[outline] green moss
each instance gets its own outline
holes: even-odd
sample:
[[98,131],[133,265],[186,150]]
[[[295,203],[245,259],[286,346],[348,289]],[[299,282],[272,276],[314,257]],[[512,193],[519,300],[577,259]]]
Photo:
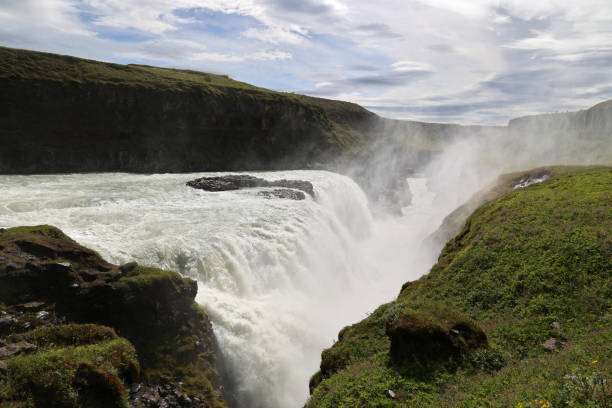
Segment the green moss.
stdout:
[[60,229],[51,225],[35,225],[31,226],[27,226],[8,228],[0,230],[0,250],[15,248],[16,243],[22,241],[26,241],[33,244],[53,249],[60,248],[65,251],[69,249],[82,250],[88,254],[89,259],[92,263],[103,261],[101,256],[96,252],[80,246],[77,242],[73,240]]
[[122,276],[119,280],[120,283],[124,283],[133,286],[151,285],[154,281],[165,280],[169,280],[173,282],[189,282],[190,278],[184,278],[176,272],[163,270],[158,268],[138,265],[135,265],[134,267],[123,270]]
[[[322,374],[327,363],[337,373],[323,380],[313,393],[308,407],[356,407],[360,406],[481,407],[535,406],[533,400],[553,401],[553,407],[573,406],[564,397],[582,379],[612,378],[612,359],[610,347],[610,325],[612,310],[612,168],[550,168],[550,178],[545,182],[517,190],[507,189],[473,213],[460,233],[447,244],[430,273],[415,282],[405,285],[397,300],[380,308],[363,321],[343,330],[338,342],[322,355]],[[390,357],[390,343],[383,330],[390,317],[404,315],[417,316],[424,327],[433,324],[445,331],[453,320],[427,310],[433,302],[461,312],[486,330],[491,348],[469,354],[453,362],[427,359],[416,364],[395,365]],[[543,350],[541,343],[550,338],[562,339],[567,345],[552,353]],[[606,407],[600,401],[608,401],[610,390],[590,396],[591,402],[576,406]],[[386,388],[397,394],[394,400],[387,396]],[[571,392],[587,394],[592,391],[582,389]]]
[[70,240],[68,241],[74,242],[59,229],[50,225],[40,225],[36,226],[23,226],[5,229],[0,232],[0,243],[6,243],[23,236],[39,236],[49,238]]
[[67,347],[49,350],[28,355],[21,355],[8,360],[8,377],[2,381],[0,387],[2,399],[16,401],[31,400],[38,406],[74,407],[81,402],[84,395],[97,394],[110,396],[109,406],[126,407],[126,392],[121,380],[131,380],[137,378],[139,367],[134,347],[125,339],[115,339],[91,345]]
[[26,341],[35,344],[40,347],[77,346],[94,344],[104,341],[117,339],[118,337],[113,329],[105,326],[90,324],[66,324],[68,325],[50,326],[41,327],[21,334],[10,335],[7,339],[10,342]]

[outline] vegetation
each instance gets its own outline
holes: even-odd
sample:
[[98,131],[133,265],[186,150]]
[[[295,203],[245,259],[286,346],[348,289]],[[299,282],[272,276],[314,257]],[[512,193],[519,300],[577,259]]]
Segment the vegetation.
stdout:
[[9,341],[24,340],[31,341],[40,348],[36,353],[17,355],[7,361],[7,376],[0,381],[0,406],[4,408],[21,404],[25,406],[45,406],[68,407],[82,406],[99,407],[125,407],[127,403],[127,396],[124,384],[138,378],[140,368],[134,347],[126,339],[118,338],[112,329],[103,326],[75,324],[43,327],[20,335],[9,336]]
[[116,339],[118,338],[117,334],[112,328],[104,326],[92,324],[68,324],[64,325],[59,325],[45,326],[23,333],[7,336],[7,340],[12,343],[23,341],[33,343],[42,348],[64,346],[83,346]]
[[0,47],[0,78],[8,78],[22,80],[50,80],[64,82],[110,84],[130,87],[143,87],[152,89],[184,91],[189,90],[196,90],[214,94],[221,92],[226,88],[263,92],[273,94],[273,92],[241,82],[235,81],[224,75],[218,75],[188,70],[169,69],[142,65],[122,65],[78,58],[69,56]]
[[148,286],[152,285],[154,281],[164,280],[165,281],[170,281],[173,283],[184,283],[192,281],[188,278],[183,278],[178,274],[176,272],[168,271],[153,267],[143,266],[134,263],[127,267],[122,267],[122,275],[118,282],[127,284],[134,287],[147,285]]
[[[550,168],[548,180],[522,189],[510,190],[478,208],[468,219],[463,230],[448,243],[429,274],[404,286],[396,301],[382,306],[362,321],[341,331],[338,342],[322,354],[321,371],[311,379],[312,395],[307,407],[390,407],[395,406],[442,407],[612,407],[611,379],[612,375],[612,273],[612,168]],[[421,321],[443,333],[460,317],[451,318],[444,310],[458,310],[485,331],[490,348],[473,348],[439,358],[415,348],[406,348],[414,357],[402,360],[395,358],[388,328],[398,316],[424,316]],[[552,339],[553,346],[546,349],[541,344]],[[429,340],[436,342],[439,337],[432,335]]]
[[343,117],[353,114],[361,114],[366,111],[356,104],[303,96],[298,94],[274,91],[231,79],[226,75],[220,75],[191,70],[165,68],[134,64],[123,65],[79,58],[70,56],[0,47],[0,79],[7,79],[23,81],[51,81],[63,83],[110,85],[132,88],[139,88],[167,92],[193,92],[217,96],[230,95],[234,97],[238,96],[261,100],[278,100],[318,108],[331,114],[340,123],[344,122]]

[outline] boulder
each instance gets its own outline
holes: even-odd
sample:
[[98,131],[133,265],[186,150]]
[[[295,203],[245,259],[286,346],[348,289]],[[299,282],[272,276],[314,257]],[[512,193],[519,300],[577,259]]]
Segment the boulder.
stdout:
[[[309,195],[314,198],[315,196],[313,184],[308,181],[298,180],[290,180],[284,179],[271,181],[248,175],[223,175],[225,176],[205,177],[196,179],[187,182],[186,185],[193,188],[214,192],[222,191],[237,190],[245,188],[268,187],[277,187],[287,189],[299,190]],[[278,197],[295,199],[288,196],[289,197]]]
[[20,354],[25,353],[29,353],[35,351],[38,347],[34,345],[25,341],[20,341],[20,342],[9,344],[5,346],[0,348],[0,360],[5,360],[13,357]]
[[489,348],[486,333],[473,321],[463,314],[446,307],[437,305],[421,305],[417,307],[407,307],[395,312],[387,322],[385,331],[391,342],[390,353],[394,361],[398,362],[409,361],[423,361],[447,359],[472,350]]
[[7,315],[0,317],[0,336],[3,335],[7,334],[11,332],[15,325],[17,325],[17,319],[10,315]]
[[541,346],[544,350],[551,352],[553,352],[562,348],[565,344],[565,342],[559,339],[554,338],[550,338],[542,343]]

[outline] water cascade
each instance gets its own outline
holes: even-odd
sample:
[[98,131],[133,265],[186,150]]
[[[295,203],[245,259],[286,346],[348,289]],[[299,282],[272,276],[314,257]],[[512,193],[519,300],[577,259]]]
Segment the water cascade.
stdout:
[[351,179],[334,173],[319,171],[291,171],[253,174],[271,180],[283,178],[309,180],[315,185],[316,198],[299,201],[261,197],[256,189],[221,192],[206,192],[186,187],[185,182],[206,174],[178,174],[150,175],[106,174],[23,176],[0,176],[0,186],[4,195],[0,208],[0,227],[43,224],[56,225],[77,241],[100,252],[103,257],[114,263],[134,261],[178,271],[197,280],[200,285],[197,298],[211,317],[228,370],[234,382],[232,391],[240,405],[246,407],[282,407],[301,406],[307,398],[308,379],[318,368],[322,349],[331,345],[339,329],[351,322],[359,320],[381,303],[393,298],[403,282],[420,276],[434,260],[432,254],[418,249],[422,239],[438,225],[439,219],[432,220],[431,204],[433,199],[424,179],[409,179],[414,201],[401,218],[373,221],[364,194]]

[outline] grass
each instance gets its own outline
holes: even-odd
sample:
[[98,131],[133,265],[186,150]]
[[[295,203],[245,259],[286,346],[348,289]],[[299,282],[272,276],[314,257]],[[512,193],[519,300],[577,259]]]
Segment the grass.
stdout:
[[24,226],[5,229],[0,232],[0,244],[7,245],[8,241],[15,240],[16,237],[37,235],[48,238],[53,238],[64,239],[72,241],[72,240],[56,227],[48,225],[39,225],[37,226]]
[[[435,407],[607,407],[612,405],[612,360],[610,323],[612,316],[612,171],[608,168],[553,168],[547,181],[518,190],[507,191],[477,209],[468,219],[462,231],[447,244],[429,274],[405,286],[395,302],[382,306],[364,320],[341,331],[338,343],[322,353],[322,371],[315,376],[313,385],[322,380],[313,392],[307,407],[367,407],[404,406]],[[433,304],[440,304],[464,314],[485,330],[491,349],[473,351],[448,360],[425,359],[398,364],[392,357],[391,342],[384,329],[398,312],[412,314]],[[565,342],[565,346],[551,353],[540,347],[550,337]],[[429,313],[430,319],[444,328],[444,318]],[[325,374],[326,363],[335,368],[328,379]],[[392,390],[397,398],[389,398],[387,390]]]
[[264,92],[272,92],[239,81],[235,81],[224,75],[218,75],[196,71],[172,69],[139,65],[123,65],[78,58],[69,56],[0,47],[0,78],[7,78],[23,80],[48,80],[65,82],[110,84],[131,87],[142,87],[146,88],[173,91],[183,91],[196,90],[207,93],[216,94],[228,88],[245,91]]
[[153,90],[175,92],[195,92],[214,96],[230,95],[256,99],[281,100],[306,106],[316,107],[322,111],[329,111],[334,118],[340,120],[348,114],[362,114],[366,111],[356,104],[310,97],[290,93],[274,91],[231,79],[227,76],[184,69],[176,69],[134,64],[125,65],[85,59],[64,55],[0,47],[0,79],[5,78],[15,80],[40,81],[42,80],[76,84],[89,84],[112,85],[130,88],[142,88]]
[[26,341],[35,344],[40,347],[74,346],[78,346],[94,344],[105,341],[113,340],[119,338],[112,328],[104,326],[92,324],[65,324],[67,325],[49,326],[40,327],[25,333],[11,335],[6,338],[10,342]]
[[16,243],[23,240],[31,242],[37,245],[48,247],[57,252],[68,251],[78,247],[83,248],[82,252],[86,254],[89,262],[103,261],[100,255],[96,252],[79,246],[80,245],[66,235],[57,227],[50,225],[39,225],[35,226],[22,226],[4,229],[0,230],[0,250],[9,249],[17,249]]
[[20,403],[33,404],[37,406],[49,406],[64,407],[85,406],[84,401],[88,401],[92,395],[97,395],[99,401],[90,406],[127,407],[127,396],[123,381],[138,377],[139,367],[134,347],[125,339],[117,338],[89,345],[49,348],[33,354],[16,356],[7,361],[8,376],[0,382],[0,398],[3,408]]

